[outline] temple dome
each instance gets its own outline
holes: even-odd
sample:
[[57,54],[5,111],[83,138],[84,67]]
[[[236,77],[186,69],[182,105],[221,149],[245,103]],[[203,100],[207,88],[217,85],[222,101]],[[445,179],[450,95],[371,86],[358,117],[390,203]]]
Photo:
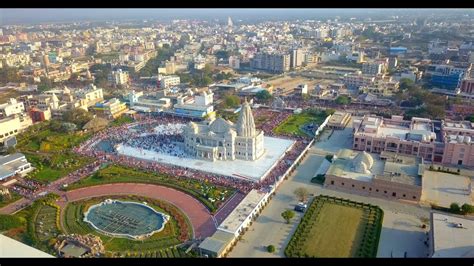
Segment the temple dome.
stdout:
[[215,133],[223,133],[227,132],[231,125],[227,121],[222,118],[217,118],[211,123],[209,127],[210,131],[214,132]]
[[352,160],[352,167],[354,171],[360,173],[369,174],[372,167],[373,167],[374,161],[370,154],[368,154],[368,153],[364,151],[360,153]]

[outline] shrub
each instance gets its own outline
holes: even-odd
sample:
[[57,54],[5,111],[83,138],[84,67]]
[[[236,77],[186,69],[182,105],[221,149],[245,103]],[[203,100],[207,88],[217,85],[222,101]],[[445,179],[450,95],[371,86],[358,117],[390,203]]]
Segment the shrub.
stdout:
[[449,210],[454,213],[459,213],[461,209],[458,203],[451,203]]
[[274,253],[275,251],[275,247],[273,245],[269,245],[268,247],[267,245],[267,251],[270,253]]

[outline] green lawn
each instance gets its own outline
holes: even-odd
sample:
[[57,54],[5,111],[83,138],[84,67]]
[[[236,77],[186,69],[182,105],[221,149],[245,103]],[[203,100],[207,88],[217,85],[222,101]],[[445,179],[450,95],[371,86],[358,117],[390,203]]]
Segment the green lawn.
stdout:
[[272,131],[277,134],[288,135],[307,136],[307,134],[299,128],[308,123],[313,122],[319,125],[323,122],[326,117],[326,112],[321,112],[315,115],[310,112],[304,112],[300,114],[294,114],[290,116]]
[[114,127],[117,126],[121,126],[121,125],[130,123],[134,121],[133,118],[132,118],[128,116],[122,115],[110,123],[110,126]]
[[[86,234],[90,233],[98,236],[102,239],[106,251],[116,256],[141,257],[141,254],[153,256],[154,252],[161,249],[165,250],[181,243],[179,236],[182,232],[182,230],[186,230],[185,234],[187,239],[191,238],[192,234],[192,227],[189,221],[186,217],[179,209],[168,203],[158,201],[136,196],[126,198],[117,196],[111,198],[140,202],[146,201],[151,207],[160,212],[168,214],[171,218],[163,230],[154,234],[149,238],[142,240],[135,240],[124,238],[107,236],[95,230],[87,223],[83,222],[84,214],[91,205],[96,204],[106,199],[103,197],[72,203],[67,206],[65,210],[64,222],[64,226],[67,233],[72,234],[70,233]],[[188,228],[181,228],[178,221],[183,219]],[[170,211],[167,211],[159,207],[159,205]],[[178,256],[183,255],[181,253],[177,253]],[[169,213],[172,209],[173,214]]]
[[[110,165],[100,170],[93,175],[83,179],[69,186],[67,190],[71,190],[83,187],[112,183],[148,183],[161,185],[177,189],[191,195],[200,201],[212,212],[218,209],[219,204],[227,199],[233,194],[234,190],[233,188],[218,186],[206,183],[189,178],[182,178],[169,176],[162,174],[155,173],[114,165]],[[213,202],[209,199],[211,198],[216,200]]]
[[312,203],[306,212],[294,235],[292,237],[285,251],[286,257],[340,257],[344,258],[353,257],[376,257],[381,228],[382,226],[383,212],[379,207],[326,196],[318,196]]

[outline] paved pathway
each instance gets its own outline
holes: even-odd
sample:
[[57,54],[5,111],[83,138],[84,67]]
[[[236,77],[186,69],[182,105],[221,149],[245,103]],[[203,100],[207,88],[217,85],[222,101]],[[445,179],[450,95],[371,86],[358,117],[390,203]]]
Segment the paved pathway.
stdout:
[[[310,193],[316,196],[321,194],[346,198],[360,202],[368,203],[380,206],[385,211],[390,211],[396,214],[401,213],[405,214],[416,220],[422,217],[429,218],[429,209],[423,208],[417,205],[387,200],[380,198],[375,198],[356,195],[324,188],[320,185],[310,183],[311,178],[321,163],[324,158],[313,146],[309,151],[307,156],[289,179],[284,181],[277,191],[276,194],[261,214],[230,253],[227,257],[284,257],[284,250],[293,232],[295,231],[302,214],[298,213],[290,225],[286,225],[284,221],[281,217],[281,213],[286,209],[293,209],[298,202],[293,193],[295,189],[302,186],[308,189]],[[273,255],[269,253],[262,247],[271,244],[276,247],[276,251]],[[390,228],[391,225],[384,222],[384,227]],[[410,241],[414,238],[408,238],[404,241]]]
[[126,183],[115,183],[89,187],[68,191],[58,203],[63,208],[67,203],[89,198],[110,195],[136,195],[167,201],[173,204],[182,210],[188,217],[194,229],[195,238],[202,238],[210,236],[217,230],[211,215],[206,207],[196,199],[185,193],[177,190],[162,186],[150,184]]

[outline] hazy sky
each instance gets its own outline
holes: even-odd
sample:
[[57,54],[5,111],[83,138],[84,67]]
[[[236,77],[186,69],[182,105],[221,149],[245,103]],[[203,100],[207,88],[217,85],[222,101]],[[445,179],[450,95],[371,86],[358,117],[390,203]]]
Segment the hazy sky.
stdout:
[[[0,9],[0,25],[4,25],[21,23],[61,22],[59,21],[70,22],[88,20],[102,21],[113,19],[160,19],[164,20],[177,19],[224,19],[228,16],[232,16],[234,20],[239,19],[295,19],[299,18],[304,19],[322,19],[339,15],[343,15],[378,14],[396,13],[401,11],[394,9],[385,10],[377,9],[208,9],[122,9],[50,9]],[[420,12],[420,10],[412,9],[408,12]]]

